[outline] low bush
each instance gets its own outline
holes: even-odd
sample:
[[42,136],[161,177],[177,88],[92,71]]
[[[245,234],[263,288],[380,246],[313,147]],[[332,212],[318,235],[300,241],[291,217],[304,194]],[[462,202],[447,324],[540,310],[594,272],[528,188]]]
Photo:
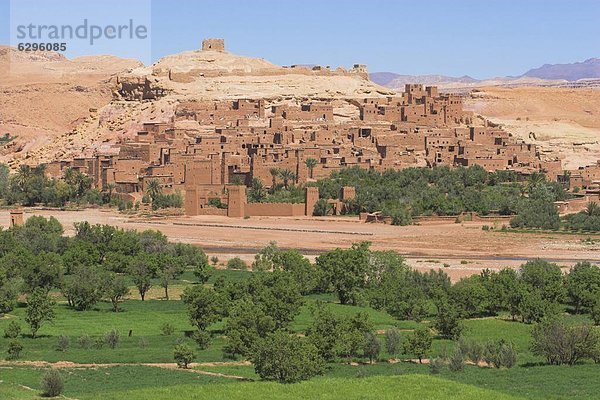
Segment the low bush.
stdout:
[[7,338],[14,339],[18,337],[21,333],[21,328],[20,324],[16,321],[11,321],[5,329],[4,332],[4,337]]
[[162,324],[160,330],[161,328],[162,335],[166,336],[170,336],[171,335],[175,332],[175,328],[174,325],[168,322],[166,322]]
[[70,339],[68,336],[64,335],[60,335],[58,338],[57,343],[57,350],[63,352],[67,351],[70,345]]
[[89,349],[92,345],[92,341],[89,335],[85,334],[78,338],[78,342],[79,346],[83,349]]
[[245,261],[238,257],[234,257],[227,262],[227,269],[236,270],[244,270],[248,269],[248,267]]
[[19,341],[13,340],[9,342],[7,350],[7,360],[14,360],[19,359],[21,353],[23,349],[22,345]]
[[56,369],[51,369],[47,372],[46,372],[42,378],[41,384],[42,390],[42,395],[46,397],[56,397],[62,394],[64,389],[64,383],[63,379],[61,375]]
[[177,344],[174,349],[174,358],[179,368],[184,368],[184,369],[188,368],[189,364],[194,360],[196,356],[192,348],[185,344]]
[[450,357],[448,365],[450,371],[455,372],[462,372],[464,369],[465,364],[464,360],[464,356],[462,352],[458,346]]
[[115,349],[118,345],[120,341],[120,332],[114,329],[105,334],[104,339],[105,343],[112,349]]

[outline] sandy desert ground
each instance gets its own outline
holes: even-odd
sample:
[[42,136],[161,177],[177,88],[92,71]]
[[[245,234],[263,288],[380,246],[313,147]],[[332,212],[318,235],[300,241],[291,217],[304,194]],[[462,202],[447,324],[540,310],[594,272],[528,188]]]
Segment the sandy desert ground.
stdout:
[[[154,229],[160,230],[172,240],[199,245],[210,255],[217,255],[222,262],[237,255],[250,263],[257,251],[273,240],[281,247],[297,249],[312,259],[322,252],[338,247],[349,247],[353,242],[370,241],[375,250],[394,250],[405,256],[411,266],[422,270],[443,268],[454,280],[479,272],[486,268],[497,269],[507,267],[515,268],[530,259],[541,257],[568,267],[580,260],[588,260],[600,264],[600,237],[596,236],[596,244],[585,244],[582,240],[590,236],[552,233],[527,233],[482,231],[483,222],[472,222],[457,224],[450,221],[424,223],[417,225],[398,227],[389,225],[360,223],[357,218],[346,217],[312,218],[255,217],[248,219],[236,219],[218,216],[174,217],[166,219],[148,219],[132,218],[111,210],[89,209],[82,211],[26,210],[26,217],[32,215],[55,216],[63,225],[67,233],[73,234],[73,223],[86,220],[92,223],[104,223],[135,230]],[[9,227],[9,210],[0,210],[0,226]],[[501,227],[502,222],[498,222],[496,227]]]
[[501,125],[509,132],[529,142],[539,145],[545,157],[558,157],[562,159],[564,169],[571,169],[596,163],[600,156],[600,90],[588,88],[574,88],[540,87],[529,86],[512,88],[492,87],[481,88],[474,92],[466,100],[465,108],[488,118],[493,122]]

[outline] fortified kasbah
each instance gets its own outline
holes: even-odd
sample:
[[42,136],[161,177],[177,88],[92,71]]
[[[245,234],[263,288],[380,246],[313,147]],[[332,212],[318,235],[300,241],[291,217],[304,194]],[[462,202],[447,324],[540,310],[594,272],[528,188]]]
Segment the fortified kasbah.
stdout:
[[[535,145],[514,137],[494,124],[464,109],[462,95],[440,92],[436,86],[406,84],[403,92],[383,95],[345,95],[328,98],[321,96],[287,99],[282,96],[258,98],[247,97],[223,100],[205,100],[184,94],[187,86],[201,85],[203,79],[236,77],[293,76],[298,74],[313,77],[336,77],[364,81],[367,73],[364,65],[356,65],[350,70],[294,66],[287,68],[268,67],[237,69],[211,67],[203,70],[203,62],[226,55],[223,39],[205,39],[202,44],[202,50],[175,56],[186,61],[177,63],[179,70],[167,68],[172,60],[161,61],[145,76],[128,75],[116,77],[115,103],[140,102],[150,108],[163,97],[170,97],[171,115],[161,120],[142,121],[142,127],[133,138],[121,139],[90,157],[49,162],[46,168],[48,176],[61,177],[66,170],[73,168],[92,177],[94,187],[103,190],[110,186],[127,199],[139,202],[150,180],[158,180],[165,193],[185,193],[185,212],[189,215],[207,214],[252,215],[312,215],[312,207],[288,204],[253,205],[242,211],[219,209],[208,203],[214,198],[227,205],[231,200],[232,186],[242,184],[248,186],[257,178],[268,188],[274,181],[273,171],[289,171],[294,184],[303,184],[327,177],[333,172],[353,166],[381,171],[414,167],[446,165],[452,167],[479,165],[488,171],[513,170],[523,179],[535,172],[543,172],[552,180],[565,179],[561,161],[544,157]],[[600,164],[569,172],[570,185],[585,188],[600,178]],[[199,66],[191,65],[197,56]]]
[[0,0],[0,400],[424,400],[600,400],[600,23],[600,0],[475,1],[471,0],[298,0],[132,0],[124,1]]

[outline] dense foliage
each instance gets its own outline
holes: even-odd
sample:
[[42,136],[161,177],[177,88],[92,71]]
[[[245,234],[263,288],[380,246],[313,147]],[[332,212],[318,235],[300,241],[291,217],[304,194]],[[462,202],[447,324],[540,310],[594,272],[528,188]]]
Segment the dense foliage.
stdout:
[[[566,194],[559,184],[547,182],[542,174],[534,174],[527,185],[517,182],[517,174],[512,171],[498,171],[491,173],[478,166],[464,168],[437,167],[433,168],[409,168],[397,171],[389,170],[382,172],[357,168],[348,168],[334,173],[328,178],[320,180],[315,184],[319,187],[321,199],[337,198],[343,186],[356,186],[356,199],[346,201],[347,211],[351,213],[381,211],[386,215],[392,216],[396,224],[406,224],[410,222],[410,217],[420,215],[454,215],[472,211],[484,215],[494,211],[504,215],[520,213],[533,201],[538,197],[536,193],[543,190],[549,194],[543,198],[544,206],[565,198]],[[532,199],[528,197],[529,192],[533,194]]]
[[22,293],[28,295],[28,321],[34,334],[43,322],[50,319],[52,306],[47,296],[51,290],[60,290],[66,299],[69,306],[77,310],[88,310],[103,298],[110,301],[115,312],[119,310],[118,304],[129,291],[127,279],[134,283],[142,299],[154,281],[159,280],[167,299],[169,284],[181,274],[185,268],[193,268],[203,283],[207,278],[209,268],[208,259],[202,250],[190,245],[169,243],[164,235],[156,231],[135,232],[123,230],[107,225],[91,225],[86,222],[75,224],[75,236],[64,237],[62,225],[54,218],[47,219],[32,215],[23,225],[0,231],[0,313],[10,312],[15,306],[17,298]]

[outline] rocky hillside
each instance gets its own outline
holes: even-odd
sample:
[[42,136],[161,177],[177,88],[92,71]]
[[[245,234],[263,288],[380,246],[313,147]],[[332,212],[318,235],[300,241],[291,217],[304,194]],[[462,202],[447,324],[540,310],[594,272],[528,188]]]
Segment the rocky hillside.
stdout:
[[103,107],[113,99],[113,84],[108,80],[117,73],[138,67],[142,64],[135,60],[126,60],[111,56],[80,57],[70,60],[57,53],[24,53],[2,45],[0,49],[0,90],[2,97],[0,104],[0,135],[7,133],[16,138],[9,143],[0,147],[0,162],[6,162],[14,167],[23,162],[33,163],[53,157],[60,158],[62,154],[84,153],[90,142],[87,138],[78,143],[74,140],[57,140],[67,137],[90,116],[90,111]]

